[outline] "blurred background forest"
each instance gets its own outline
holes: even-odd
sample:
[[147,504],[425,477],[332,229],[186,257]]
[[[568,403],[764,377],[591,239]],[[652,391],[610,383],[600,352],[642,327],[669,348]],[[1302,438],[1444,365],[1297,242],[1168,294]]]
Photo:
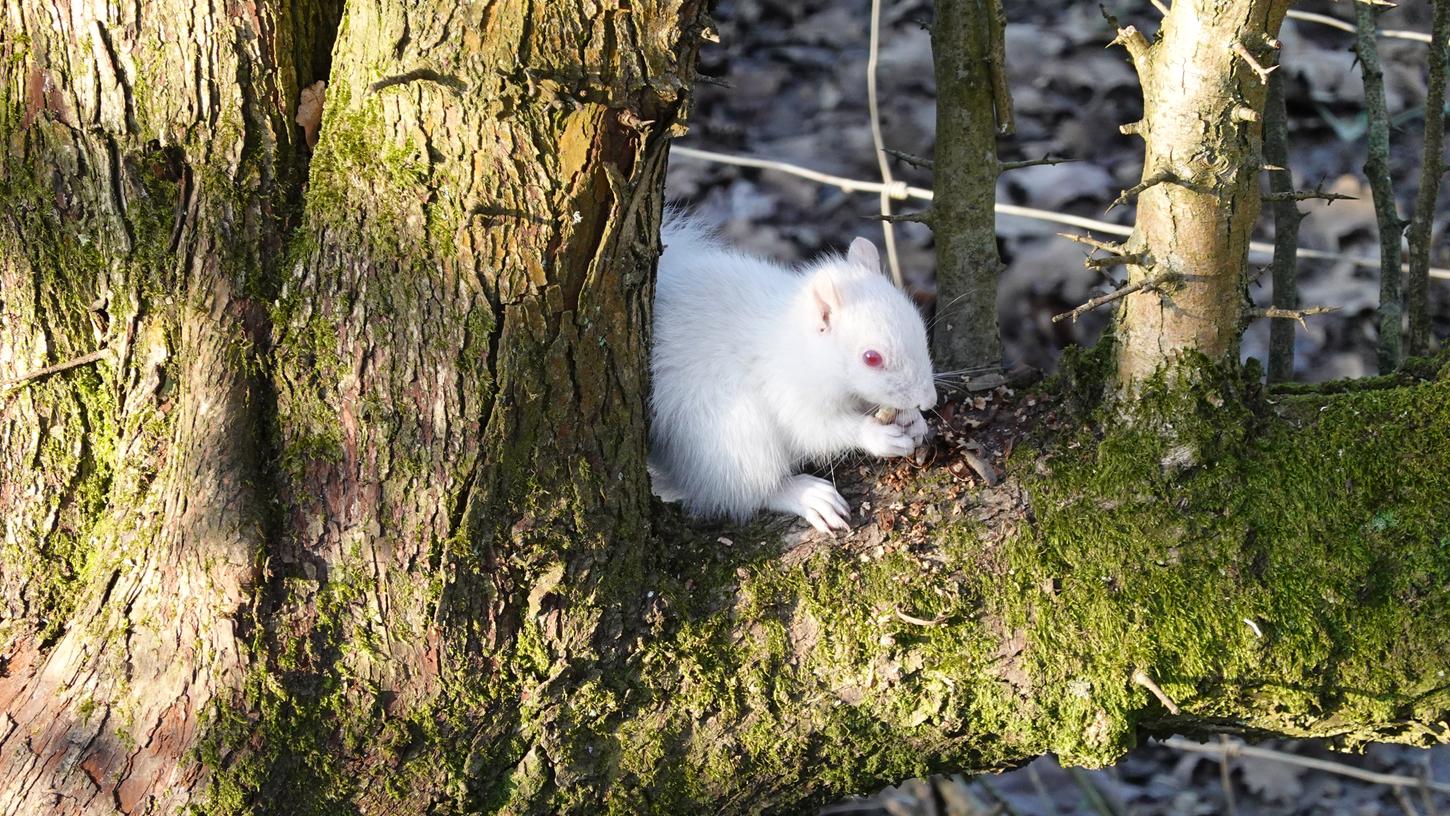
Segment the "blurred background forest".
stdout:
[[[863,181],[880,180],[867,109],[869,0],[719,0],[715,12],[720,42],[704,51],[695,107],[684,146],[778,161]],[[1113,769],[1064,771],[1047,756],[1016,772],[973,782],[948,778],[910,782],[867,799],[840,803],[822,812],[872,814],[1243,814],[1450,814],[1450,796],[1421,788],[1363,781],[1267,759],[1221,758],[1154,743],[1136,749]],[[1141,177],[1142,143],[1117,128],[1141,117],[1140,86],[1123,50],[1104,48],[1114,36],[1097,2],[1007,1],[1007,57],[1016,114],[1016,134],[999,142],[1003,160],[1061,156],[1074,162],[1010,171],[997,184],[997,201],[1131,225],[1132,207],[1106,208]],[[1302,202],[1301,246],[1364,258],[1378,258],[1373,208],[1364,174],[1366,124],[1361,81],[1350,32],[1290,18],[1282,32],[1292,170],[1297,190],[1320,187],[1358,200]],[[671,162],[667,194],[721,224],[729,240],[746,250],[788,262],[845,246],[855,234],[882,240],[876,195],[847,192],[787,174],[676,157]],[[1094,342],[1111,316],[1108,309],[1054,325],[1051,317],[1117,285],[1083,264],[1086,248],[1055,236],[1068,228],[1023,218],[998,216],[999,247],[1005,264],[997,305],[1007,360],[1050,370],[1064,347]],[[1374,374],[1378,270],[1346,261],[1300,260],[1299,287],[1302,304],[1339,306],[1341,312],[1313,318],[1296,333],[1296,380],[1313,381]],[[930,157],[935,126],[928,0],[883,0],[878,72],[885,146]],[[1409,213],[1419,182],[1426,80],[1426,45],[1387,37],[1379,41],[1392,124],[1392,173],[1402,216]],[[1329,758],[1358,768],[1419,779],[1450,780],[1450,750],[1376,746],[1361,755],[1336,755],[1324,743],[1280,742],[1265,746],[1291,755]],[[913,295],[925,305],[933,300],[933,247],[929,228],[906,222],[896,232],[904,277]],[[1407,0],[1381,17],[1381,28],[1429,32],[1431,11],[1426,0]],[[1159,15],[1148,0],[1121,0],[1107,5],[1123,22],[1155,32]],[[1450,280],[1431,280],[1434,336],[1450,336]],[[1431,266],[1450,267],[1444,231],[1450,218],[1450,195],[1441,194]],[[1243,356],[1265,358],[1269,322],[1256,321],[1243,339]],[[1293,8],[1353,21],[1351,3],[1308,0]],[[893,159],[895,178],[929,189],[930,171]],[[1250,285],[1249,297],[1267,306],[1270,282],[1266,273]],[[1265,212],[1256,239],[1272,240],[1272,221]],[[1252,276],[1268,259],[1254,256]]]
[[[700,83],[690,130],[681,145],[786,162],[853,179],[879,181],[866,103],[869,0],[721,0],[715,10],[721,43],[703,51],[701,71],[721,84]],[[1008,172],[998,182],[997,201],[1132,225],[1132,205],[1105,210],[1120,192],[1141,180],[1142,141],[1119,133],[1118,126],[1141,118],[1141,89],[1124,50],[1104,48],[1114,36],[1097,2],[1008,1],[1007,56],[1017,121],[1016,134],[999,141],[1002,160],[1033,159],[1049,154],[1075,161]],[[1301,246],[1372,259],[1378,256],[1373,207],[1363,172],[1366,128],[1362,86],[1349,32],[1290,18],[1281,35],[1295,189],[1323,188],[1358,200],[1302,202]],[[733,167],[678,156],[671,163],[668,194],[723,224],[728,237],[740,247],[784,261],[847,245],[856,233],[881,240],[875,194],[850,193],[775,171]],[[1111,313],[1100,309],[1073,323],[1050,318],[1116,286],[1105,275],[1082,266],[1088,249],[1054,235],[1070,228],[1017,217],[998,216],[998,236],[1006,270],[1000,282],[998,309],[1007,362],[1050,368],[1064,346],[1094,342]],[[1312,318],[1296,335],[1296,379],[1312,381],[1374,374],[1378,272],[1352,263],[1300,259],[1299,291],[1302,304],[1339,306],[1340,313]],[[886,0],[883,5],[878,75],[884,140],[888,148],[930,157],[935,125],[928,0]],[[1418,187],[1426,84],[1424,42],[1387,38],[1379,40],[1392,128],[1392,173],[1402,216],[1408,214]],[[931,299],[934,258],[929,228],[907,222],[896,227],[903,273],[914,296]],[[1429,32],[1430,7],[1426,0],[1409,0],[1381,17],[1382,28]],[[1108,6],[1123,21],[1152,33],[1160,16],[1147,0],[1121,0]],[[1434,335],[1450,335],[1450,280],[1431,281]],[[1450,196],[1441,196],[1432,266],[1450,267],[1450,253],[1442,238],[1450,213]],[[1244,338],[1243,355],[1265,358],[1269,321],[1255,321]],[[1349,2],[1296,2],[1295,9],[1353,21]],[[915,186],[932,187],[930,172],[893,158],[893,174]],[[1269,304],[1267,273],[1249,289],[1258,305]],[[1272,220],[1265,212],[1256,239],[1272,240]],[[920,202],[896,202],[896,212],[919,208]],[[1269,259],[1254,256],[1255,271]]]

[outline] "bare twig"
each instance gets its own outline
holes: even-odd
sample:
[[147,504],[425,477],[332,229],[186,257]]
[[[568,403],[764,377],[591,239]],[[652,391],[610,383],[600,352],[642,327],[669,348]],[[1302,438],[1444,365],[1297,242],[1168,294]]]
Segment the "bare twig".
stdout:
[[870,219],[894,224],[905,222],[921,223],[930,225],[932,220],[931,209],[921,211],[898,213],[887,215],[881,215],[865,216]]
[[927,169],[932,169],[935,163],[929,158],[887,147],[882,149],[888,154],[911,165]]
[[1243,59],[1246,63],[1259,77],[1261,81],[1267,84],[1272,73],[1280,66],[1276,65],[1265,68],[1243,43],[1236,41],[1233,45],[1234,52]]
[[[745,156],[739,156],[677,145],[672,145],[671,155],[735,166],[772,170],[807,179],[848,192],[885,193],[895,200],[915,199],[928,202],[933,200],[933,190],[912,186],[900,181],[893,181],[890,185],[829,174],[785,162]],[[1002,203],[997,203],[994,210],[999,214],[1122,236],[1131,236],[1132,227],[1043,209]],[[1377,259],[1309,248],[1300,248],[1295,252],[1300,259],[1350,263],[1363,268],[1379,268]],[[1265,259],[1272,256],[1274,246],[1265,242],[1250,242],[1250,254]],[[1450,268],[1430,267],[1430,277],[1440,280],[1450,280]]]
[[1277,191],[1266,194],[1262,197],[1265,202],[1272,202],[1322,200],[1329,202],[1340,200],[1359,200],[1356,196],[1338,193],[1327,192],[1317,188],[1313,190],[1296,190]]
[[1409,321],[1406,354],[1421,355],[1428,353],[1430,341],[1430,323],[1428,305],[1428,272],[1432,242],[1432,234],[1441,176],[1448,169],[1443,159],[1444,117],[1447,65],[1446,49],[1450,44],[1450,0],[1434,0],[1432,27],[1432,40],[1427,58],[1429,79],[1426,93],[1424,139],[1421,176],[1412,222],[1408,232],[1409,254],[1405,298]]
[[1170,171],[1160,171],[1146,178],[1138,184],[1124,191],[1108,206],[1109,212],[1115,207],[1125,203],[1150,188],[1162,183],[1178,181],[1176,175]]
[[938,615],[931,619],[925,619],[913,616],[903,612],[899,609],[895,609],[894,612],[897,618],[903,622],[914,625],[926,627],[932,627],[939,626],[947,619],[947,615]]
[[1171,714],[1176,716],[1182,714],[1181,710],[1176,704],[1147,673],[1140,669],[1136,669],[1131,677],[1134,683],[1148,690]]
[[36,369],[14,378],[0,383],[0,391],[6,391],[20,386],[31,381],[64,371],[82,366],[102,359],[109,353],[109,349],[105,348],[56,364]]
[[[867,73],[868,105],[871,131],[883,184],[890,185],[894,182],[885,150],[880,121],[877,87],[877,72],[880,32],[881,0],[872,0]],[[898,258],[894,232],[891,222],[887,221],[882,223],[887,257],[887,266],[896,285],[901,288],[904,283]],[[891,197],[884,188],[879,195],[881,216],[891,216]]]
[[988,28],[989,46],[989,72],[991,76],[994,107],[998,133],[1004,135],[1012,135],[1015,131],[1015,119],[1014,108],[1007,76],[1005,50],[1005,33],[1006,17],[1002,0],[987,0],[986,7],[989,18]]
[[1369,122],[1367,156],[1364,168],[1372,191],[1379,235],[1381,266],[1379,317],[1379,335],[1377,353],[1380,373],[1389,373],[1398,367],[1401,357],[1401,323],[1402,317],[1400,248],[1404,225],[1397,212],[1389,166],[1389,117],[1386,104],[1383,72],[1375,40],[1376,11],[1368,2],[1355,3],[1357,37],[1356,49],[1363,77],[1366,113]]
[[1162,0],[1149,0],[1161,14],[1166,17],[1169,13],[1169,9]]
[[1045,165],[1055,165],[1063,163],[1070,163],[1079,161],[1081,160],[1075,159],[1049,156],[1045,154],[1042,158],[1030,160],[999,162],[999,172],[1005,172],[1029,167]]
[[1092,299],[1068,312],[1055,315],[1052,319],[1053,323],[1069,318],[1074,322],[1083,314],[1102,306],[1116,301],[1143,289],[1156,288],[1176,277],[1173,272],[1165,272],[1125,286],[1112,292]]
[[1436,792],[1450,793],[1450,784],[1426,781],[1409,776],[1373,772],[1342,763],[1295,755],[1269,749],[1237,743],[1225,745],[1209,745],[1196,743],[1180,737],[1172,737],[1162,742],[1167,746],[1180,751],[1226,757],[1247,757],[1270,760],[1292,765],[1320,770],[1377,784],[1396,786],[1417,787],[1423,785]]
[[1101,270],[1126,265],[1145,265],[1146,257],[1145,253],[1124,253],[1101,257],[1087,257],[1084,262],[1084,268]]
[[1341,307],[1333,306],[1319,306],[1304,308],[1283,308],[1270,306],[1266,308],[1252,308],[1245,311],[1246,316],[1249,320],[1266,318],[1282,320],[1295,320],[1307,328],[1304,317],[1313,316],[1339,312]]
[[1060,237],[1107,252],[1111,254],[1122,254],[1124,250],[1123,244],[1110,242],[1101,241],[1088,236],[1066,233],[1055,233]]

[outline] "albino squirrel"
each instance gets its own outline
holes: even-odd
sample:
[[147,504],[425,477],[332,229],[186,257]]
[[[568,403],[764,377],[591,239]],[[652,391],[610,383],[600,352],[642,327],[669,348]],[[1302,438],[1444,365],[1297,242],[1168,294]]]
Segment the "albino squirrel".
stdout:
[[876,247],[865,238],[856,238],[845,258],[830,255],[793,270],[729,249],[701,222],[674,211],[666,211],[654,306],[650,450],[648,459],[655,493],[667,501],[681,501],[693,515],[746,518],[763,507],[801,516],[819,530],[848,529],[849,506],[829,481],[796,472],[804,461],[823,461],[857,449],[882,457],[910,455],[928,430],[921,412],[935,405],[936,394],[924,323],[910,300],[883,275]]

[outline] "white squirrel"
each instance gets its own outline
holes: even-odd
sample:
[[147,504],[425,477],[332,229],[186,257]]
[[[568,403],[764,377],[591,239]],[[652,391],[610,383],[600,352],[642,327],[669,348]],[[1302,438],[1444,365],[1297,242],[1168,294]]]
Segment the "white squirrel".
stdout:
[[[818,530],[846,529],[850,507],[829,481],[796,472],[804,462],[825,460],[858,449],[880,457],[907,456],[923,441],[928,427],[921,413],[936,404],[936,394],[924,323],[910,300],[883,275],[877,248],[866,238],[855,238],[845,258],[830,254],[795,270],[732,250],[697,220],[675,211],[666,211],[653,317],[651,421],[649,463],[654,492],[666,501],[681,501],[693,515],[745,518],[763,508],[800,515]],[[896,418],[886,423],[871,414],[881,407]]]

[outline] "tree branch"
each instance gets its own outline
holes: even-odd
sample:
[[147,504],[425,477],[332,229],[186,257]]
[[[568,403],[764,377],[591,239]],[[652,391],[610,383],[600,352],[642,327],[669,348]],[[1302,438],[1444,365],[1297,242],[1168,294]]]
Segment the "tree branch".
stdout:
[[1368,121],[1368,156],[1364,168],[1372,191],[1380,244],[1380,285],[1378,359],[1380,373],[1388,373],[1397,368],[1402,357],[1401,326],[1402,317],[1400,248],[1404,223],[1397,212],[1389,163],[1389,117],[1386,104],[1383,72],[1375,40],[1377,13],[1370,2],[1356,2],[1355,6],[1357,37],[1356,49],[1362,72]]
[[1159,184],[1171,182],[1178,183],[1178,177],[1171,171],[1164,170],[1154,174],[1145,179],[1138,184],[1123,191],[1108,207],[1109,211],[1137,196],[1148,189]]
[[1409,264],[1405,295],[1408,318],[1407,354],[1415,356],[1427,354],[1430,346],[1429,271],[1433,228],[1441,178],[1448,168],[1443,158],[1444,119],[1447,73],[1447,49],[1450,45],[1450,0],[1433,0],[1432,38],[1427,57],[1429,78],[1425,106],[1425,121],[1421,176],[1412,222],[1408,232]]
[[1177,276],[1170,272],[1165,272],[1128,285],[1112,292],[1092,299],[1068,312],[1056,315],[1051,319],[1055,323],[1070,318],[1074,323],[1083,314],[1107,304],[1114,302],[1141,290],[1151,288],[1156,288],[1173,280]]
[[104,358],[109,353],[109,349],[104,348],[57,364],[36,369],[6,381],[0,382],[0,392],[15,388],[28,382],[94,362]]
[[1078,159],[1055,157],[1045,154],[1041,159],[999,162],[998,168],[1000,173],[1029,167],[1045,165],[1054,165],[1081,161]]
[[[1300,224],[1304,216],[1292,198],[1275,199],[1272,207],[1275,233],[1273,258],[1271,263],[1273,307],[1292,310],[1298,306],[1296,249]],[[1281,172],[1273,172],[1268,176],[1272,196],[1292,192],[1293,182],[1292,175],[1287,169],[1289,164],[1287,118],[1282,75],[1273,75],[1268,82],[1264,136],[1265,161],[1280,168]],[[1292,325],[1276,320],[1270,326],[1268,381],[1272,383],[1292,380],[1294,371],[1294,338]]]

